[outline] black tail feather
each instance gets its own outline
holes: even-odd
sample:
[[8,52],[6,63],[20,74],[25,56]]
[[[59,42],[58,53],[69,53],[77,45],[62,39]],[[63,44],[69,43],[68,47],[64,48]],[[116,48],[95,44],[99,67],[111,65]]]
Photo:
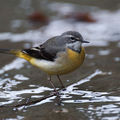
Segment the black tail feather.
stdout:
[[8,54],[12,54],[17,55],[20,50],[10,49],[1,49],[0,47],[0,53]]
[[0,47],[0,53],[11,54],[11,50],[9,49],[1,49]]

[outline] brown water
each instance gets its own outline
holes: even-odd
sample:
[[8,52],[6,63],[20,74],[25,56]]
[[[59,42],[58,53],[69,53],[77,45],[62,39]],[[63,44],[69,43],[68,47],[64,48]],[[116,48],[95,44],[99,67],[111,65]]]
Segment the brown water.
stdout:
[[[56,97],[55,95],[50,95],[53,93],[53,89],[47,80],[47,75],[43,72],[36,68],[32,66],[24,60],[17,58],[13,56],[0,54],[1,55],[0,64],[0,120],[62,120],[60,119],[67,120],[120,120],[120,52],[120,21],[119,23],[120,16],[120,12],[119,8],[120,4],[119,0],[107,0],[103,1],[95,0],[91,1],[87,0],[75,1],[71,0],[65,2],[65,3],[58,0],[54,1],[24,0],[13,0],[11,1],[0,1],[0,48],[27,48],[34,45],[42,43],[46,40],[52,36],[61,34],[63,32],[69,30],[75,30],[80,32],[86,40],[87,39],[91,43],[87,46],[85,46],[86,52],[86,58],[83,65],[78,69],[72,73],[62,76],[61,77],[66,87],[66,91],[60,90],[60,97]],[[74,10],[75,11],[83,11],[90,12],[93,17],[97,22],[93,23],[77,22],[69,20],[63,19],[61,16]],[[37,27],[33,25],[27,20],[27,16],[34,11],[41,11],[48,16],[50,20],[49,24],[45,25],[41,27]],[[53,81],[56,87],[60,88],[59,82],[55,76],[52,77]]]

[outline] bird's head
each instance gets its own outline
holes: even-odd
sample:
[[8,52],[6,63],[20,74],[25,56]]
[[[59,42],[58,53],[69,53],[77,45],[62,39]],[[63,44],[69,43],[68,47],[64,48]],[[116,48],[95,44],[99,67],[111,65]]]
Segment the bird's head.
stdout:
[[87,41],[85,41],[80,33],[73,31],[66,31],[68,32],[64,32],[61,36],[62,37],[65,39],[66,43],[66,47],[71,49],[77,52],[80,52],[82,44],[83,43],[90,43]]

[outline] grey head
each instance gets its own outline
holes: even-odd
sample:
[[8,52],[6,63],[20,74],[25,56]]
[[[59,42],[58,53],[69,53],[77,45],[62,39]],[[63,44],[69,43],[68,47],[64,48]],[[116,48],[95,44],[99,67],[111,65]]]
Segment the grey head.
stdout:
[[87,41],[85,41],[80,33],[75,31],[66,31],[68,32],[64,32],[61,36],[62,39],[66,42],[65,47],[67,47],[77,52],[80,52],[82,44],[83,43],[90,43]]
[[85,42],[82,36],[79,32],[73,31],[68,31],[66,32],[65,32],[62,34],[58,36],[56,36],[52,38],[51,38],[45,42],[42,46],[46,52],[51,53],[55,55],[59,52],[64,51],[67,49],[65,48],[69,48],[77,52],[80,52],[82,43],[90,43],[86,41]]

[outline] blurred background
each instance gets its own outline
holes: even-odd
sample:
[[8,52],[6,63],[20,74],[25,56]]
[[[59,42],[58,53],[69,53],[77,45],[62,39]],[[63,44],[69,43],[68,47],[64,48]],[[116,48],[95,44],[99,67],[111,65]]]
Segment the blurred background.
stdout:
[[[55,96],[49,97],[38,102],[30,105],[27,105],[30,101],[37,100],[44,98],[52,93],[53,89],[47,80],[47,74],[32,66],[24,60],[13,56],[0,54],[1,55],[0,64],[0,120],[62,120],[60,119],[67,120],[120,120],[120,51],[120,0],[51,0],[0,0],[0,48],[13,48],[18,49],[23,48],[27,48],[41,44],[49,38],[62,33],[66,31],[71,30],[77,31],[81,33],[85,40],[91,42],[85,46],[86,52],[86,58],[83,65],[75,71],[69,74],[62,76],[61,77],[66,87],[66,91],[60,91],[61,96],[59,98]],[[56,77],[53,75],[53,82],[58,89],[60,86]],[[14,106],[19,105],[16,107]]]

